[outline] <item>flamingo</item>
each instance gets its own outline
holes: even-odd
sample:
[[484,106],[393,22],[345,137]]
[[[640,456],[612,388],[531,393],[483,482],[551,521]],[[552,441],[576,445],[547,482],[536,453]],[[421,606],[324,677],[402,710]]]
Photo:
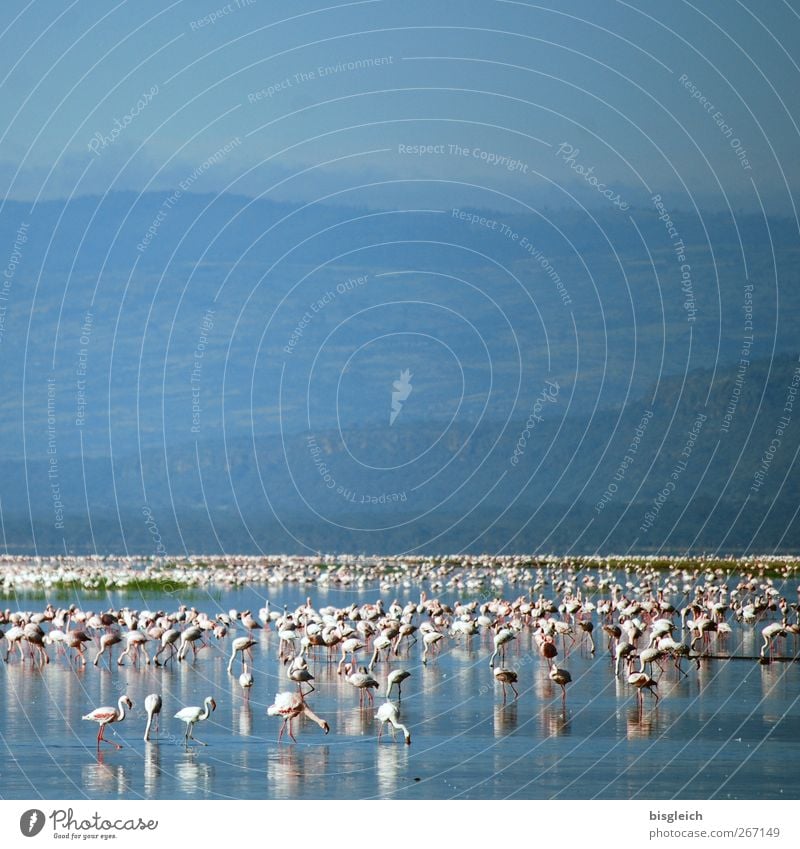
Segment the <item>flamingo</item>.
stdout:
[[187,748],[190,739],[205,746],[209,744],[198,740],[193,735],[193,729],[195,724],[208,718],[211,712],[216,709],[216,702],[210,695],[204,699],[204,708],[196,706],[185,707],[173,716],[186,723],[185,744]]
[[188,651],[190,644],[195,657],[197,653],[197,649],[194,644],[197,640],[201,640],[201,648],[204,644],[202,643],[203,629],[196,625],[192,625],[181,632],[180,639],[180,645],[177,656],[178,661],[182,661],[185,657]]
[[439,641],[443,639],[443,634],[434,630],[423,633],[423,643],[424,647],[422,657],[423,666],[427,664],[427,657],[429,650],[434,650]]
[[241,652],[243,665],[244,663],[244,653],[247,652],[252,661],[252,655],[251,648],[257,643],[250,636],[235,638],[232,643],[232,651],[228,666],[228,674],[232,674],[232,667],[237,653]]
[[[298,690],[303,697],[314,691],[315,687],[310,683],[314,680],[314,676],[310,673],[307,662],[302,654],[295,657],[292,661],[287,670],[287,675],[288,679],[298,684]],[[302,683],[307,683],[310,689],[303,694]]]
[[109,654],[109,667],[111,663],[113,646],[121,642],[122,638],[120,634],[114,631],[103,634],[100,638],[100,647],[95,657],[93,662],[95,666],[98,666],[100,658],[107,650]]
[[250,610],[245,610],[240,615],[240,619],[244,627],[250,631],[262,629],[262,625],[253,617]]
[[176,655],[177,651],[174,644],[180,639],[181,632],[173,628],[169,628],[162,633],[160,638],[161,644],[154,656],[154,665],[159,666],[161,665],[158,659],[159,655],[168,648],[170,652],[164,663],[164,665],[172,658]]
[[520,695],[514,685],[518,680],[518,673],[506,667],[498,667],[493,670],[494,678],[502,684],[503,690],[503,703],[506,703],[506,685],[508,684],[515,693],[515,700]]
[[516,638],[514,632],[507,628],[502,628],[495,633],[493,640],[494,650],[490,658],[490,668],[493,668],[495,659],[499,653],[501,656],[501,664],[505,659],[505,645]]
[[114,746],[118,749],[122,749],[122,745],[105,740],[104,735],[106,726],[123,721],[126,715],[125,708],[126,704],[128,709],[132,709],[133,703],[127,695],[124,695],[119,698],[117,708],[109,707],[100,707],[83,716],[82,719],[92,721],[99,723],[99,729],[97,739],[97,747],[99,752],[101,742],[106,742]]
[[360,705],[363,705],[365,691],[371,704],[374,700],[370,689],[379,687],[378,681],[362,666],[358,671],[345,677],[347,682],[359,690],[360,698]]
[[351,656],[350,661],[351,665],[355,665],[355,653],[365,647],[363,643],[357,638],[352,637],[343,641],[341,645],[342,651],[342,656],[337,668],[337,673],[341,675],[342,673],[342,669],[345,665],[346,656],[349,652]]
[[392,645],[392,639],[384,633],[375,638],[373,645],[374,651],[367,670],[371,672],[382,651],[390,649]]
[[643,692],[646,688],[655,698],[656,705],[659,700],[659,696],[652,688],[657,686],[657,682],[644,672],[637,672],[629,675],[628,680],[629,684],[637,688],[637,695],[640,705],[643,704]]
[[7,663],[9,658],[15,647],[18,649],[21,660],[24,664],[24,654],[22,646],[22,640],[24,636],[24,632],[23,628],[15,625],[8,630],[5,634],[7,645],[7,651],[4,659]]
[[158,694],[152,693],[145,697],[144,703],[146,712],[148,717],[146,727],[144,734],[144,741],[148,742],[152,722],[154,717],[156,718],[156,728],[158,731],[159,721],[159,717],[162,706],[162,697]]
[[135,628],[124,634],[124,637],[127,642],[126,649],[118,656],[117,665],[119,666],[123,665],[124,658],[133,652],[134,664],[138,659],[138,652],[140,648],[144,654],[146,660],[146,664],[149,665],[151,661],[144,644],[148,641],[148,636]]
[[283,724],[280,730],[278,740],[280,742],[288,724],[289,735],[293,741],[297,742],[293,734],[291,725],[294,718],[302,714],[316,723],[327,735],[330,730],[329,724],[316,715],[308,706],[300,694],[290,691],[285,691],[277,694],[272,705],[268,707],[267,712],[269,716],[278,716],[283,718]]
[[593,632],[594,626],[592,621],[588,620],[578,620],[578,625],[581,630],[588,640],[590,644],[590,653],[595,655],[595,645],[593,637]]
[[380,706],[374,718],[381,723],[378,735],[378,740],[380,740],[386,723],[389,723],[392,727],[392,737],[394,738],[396,729],[403,732],[406,745],[411,745],[411,735],[407,727],[403,724],[399,722],[399,706],[395,703],[388,700]]
[[252,687],[254,682],[253,675],[248,670],[248,666],[246,662],[243,663],[244,668],[239,677],[239,682],[244,691],[246,700],[249,697],[249,691]]
[[398,702],[401,698],[401,683],[410,677],[410,673],[401,667],[389,673],[387,677],[387,690],[386,694],[387,698],[390,696],[392,688],[396,685],[398,689]]
[[762,628],[762,637],[764,641],[760,651],[760,656],[762,660],[771,659],[773,654],[773,643],[776,638],[786,636],[786,630],[782,623],[775,622]]
[[566,669],[560,668],[554,664],[551,668],[549,674],[549,678],[560,686],[562,690],[562,704],[566,706],[566,685],[572,682],[571,674]]

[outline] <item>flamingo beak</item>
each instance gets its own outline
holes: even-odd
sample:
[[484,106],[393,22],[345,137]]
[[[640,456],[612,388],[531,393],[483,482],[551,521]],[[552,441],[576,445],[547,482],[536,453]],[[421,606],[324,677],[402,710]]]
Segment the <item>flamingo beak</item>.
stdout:
[[330,731],[330,727],[328,723],[324,721],[323,729],[325,734],[327,735]]
[[216,710],[217,705],[214,699],[212,699],[210,705],[211,703],[212,710]]

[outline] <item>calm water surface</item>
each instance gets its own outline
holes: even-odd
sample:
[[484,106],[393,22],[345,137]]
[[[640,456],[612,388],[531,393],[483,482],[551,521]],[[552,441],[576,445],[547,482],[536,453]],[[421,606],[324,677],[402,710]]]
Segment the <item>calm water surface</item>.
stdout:
[[[573,674],[565,708],[526,632],[511,644],[505,663],[518,670],[520,698],[505,705],[488,665],[490,642],[479,634],[460,644],[449,639],[442,653],[425,667],[420,662],[421,642],[411,649],[410,656],[377,665],[374,674],[383,683],[387,670],[401,664],[413,673],[403,688],[402,717],[414,737],[410,748],[386,736],[378,743],[374,708],[360,710],[358,692],[336,675],[336,663],[312,662],[317,688],[308,704],[332,726],[328,737],[309,721],[295,721],[296,744],[276,741],[281,722],[265,713],[277,690],[290,689],[277,655],[278,635],[262,633],[255,649],[254,684],[248,703],[238,686],[239,661],[229,677],[224,643],[211,643],[192,663],[170,664],[167,669],[116,667],[117,645],[113,667],[73,669],[61,657],[40,671],[14,660],[0,669],[0,794],[5,798],[227,798],[238,799],[349,798],[612,799],[800,798],[800,773],[794,766],[800,757],[800,666],[791,662],[763,666],[747,660],[708,660],[682,680],[669,665],[658,683],[662,699],[656,709],[646,693],[642,712],[627,681],[615,680],[604,640],[599,634],[596,657],[575,646],[566,658],[559,642],[559,662]],[[264,602],[261,587],[190,597],[75,599],[86,608],[99,610],[111,604],[172,610],[181,600],[212,613],[232,607],[257,610]],[[80,718],[95,707],[114,703],[126,691],[134,702],[134,712],[115,728],[125,748],[96,754],[96,725]],[[183,705],[200,705],[207,694],[219,704],[211,719],[196,726],[196,735],[211,745],[184,750],[184,723],[171,718]],[[161,728],[153,743],[144,744],[144,696],[152,691],[164,694]],[[720,653],[757,656],[760,639],[752,629],[735,627]],[[312,589],[316,606],[376,600],[378,589],[353,592]],[[283,587],[269,596],[274,605],[303,603],[302,588]],[[419,594],[408,589],[398,595],[400,603]],[[18,606],[39,609],[41,601]],[[790,637],[785,651],[795,651]]]

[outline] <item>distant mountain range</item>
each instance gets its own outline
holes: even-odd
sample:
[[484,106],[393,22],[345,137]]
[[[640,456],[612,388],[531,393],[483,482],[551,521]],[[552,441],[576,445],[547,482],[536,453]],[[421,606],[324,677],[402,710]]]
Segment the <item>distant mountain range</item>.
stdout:
[[0,491],[3,541],[7,551],[407,551],[697,551],[798,550],[796,458],[800,408],[785,413],[798,363],[795,319],[800,313],[798,239],[788,220],[672,211],[690,268],[688,288],[657,209],[595,211],[591,220],[574,212],[509,214],[483,210],[375,211],[317,205],[310,208],[230,196],[129,195],[27,205],[7,201],[0,214],[0,242],[14,260],[0,323]]
[[58,467],[64,529],[55,527],[51,468],[39,459],[27,463],[29,514],[25,494],[25,465],[10,459],[0,464],[5,546],[12,551],[33,551],[32,515],[37,550],[156,552],[160,545],[169,552],[259,551],[488,551],[607,552],[760,551],[798,552],[800,489],[796,469],[800,440],[800,402],[787,413],[787,401],[800,383],[800,361],[784,357],[771,361],[754,361],[742,376],[737,369],[717,370],[713,387],[708,369],[662,382],[655,403],[645,396],[617,410],[567,415],[560,401],[549,402],[539,421],[486,419],[475,428],[411,422],[400,430],[387,424],[351,430],[217,439],[206,438],[162,451],[125,452],[110,458],[64,458]]

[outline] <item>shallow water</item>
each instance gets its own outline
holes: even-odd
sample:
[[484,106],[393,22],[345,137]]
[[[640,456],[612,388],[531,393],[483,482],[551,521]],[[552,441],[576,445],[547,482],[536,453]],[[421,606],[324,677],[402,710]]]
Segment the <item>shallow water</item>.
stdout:
[[[307,701],[332,727],[328,737],[311,721],[295,721],[297,743],[276,741],[281,721],[265,714],[277,690],[291,689],[277,655],[278,635],[262,633],[255,649],[254,688],[246,701],[238,684],[239,661],[229,677],[225,644],[211,643],[192,663],[117,668],[100,667],[74,670],[60,657],[42,669],[21,666],[18,657],[0,669],[0,795],[5,798],[390,798],[616,798],[800,798],[800,773],[791,766],[799,757],[800,666],[790,662],[763,666],[748,660],[704,660],[699,671],[684,661],[688,679],[668,665],[659,681],[660,704],[645,694],[642,710],[626,680],[615,680],[604,640],[598,634],[596,657],[576,645],[566,657],[559,640],[559,663],[573,674],[564,710],[559,687],[548,679],[546,664],[532,648],[527,632],[510,644],[505,663],[518,671],[520,697],[503,705],[500,684],[495,684],[488,664],[489,640],[477,634],[467,643],[448,640],[443,652],[425,667],[420,664],[421,642],[405,657],[376,665],[375,674],[383,683],[387,669],[401,665],[413,672],[403,689],[401,720],[412,730],[412,746],[386,736],[378,743],[374,707],[360,710],[358,692],[336,675],[336,662],[313,661],[317,690]],[[188,598],[76,599],[89,609],[105,608],[108,604],[173,609],[181,600],[210,611],[261,607],[261,588]],[[96,753],[96,725],[80,718],[95,707],[113,703],[127,691],[135,709],[116,729],[124,748]],[[200,705],[205,695],[213,695],[219,708],[195,732],[210,746],[184,749],[182,721],[171,718],[183,705]],[[725,644],[711,645],[712,652],[756,656],[761,641],[753,629],[736,626]],[[164,702],[159,733],[149,745],[143,742],[145,694],[162,692]],[[314,588],[311,594],[316,605],[348,603],[355,594]],[[306,599],[300,587],[270,592],[272,602],[294,606]],[[370,589],[355,596],[373,602],[379,591]],[[397,595],[401,603],[419,593],[409,589]],[[780,653],[794,652],[791,636]]]

